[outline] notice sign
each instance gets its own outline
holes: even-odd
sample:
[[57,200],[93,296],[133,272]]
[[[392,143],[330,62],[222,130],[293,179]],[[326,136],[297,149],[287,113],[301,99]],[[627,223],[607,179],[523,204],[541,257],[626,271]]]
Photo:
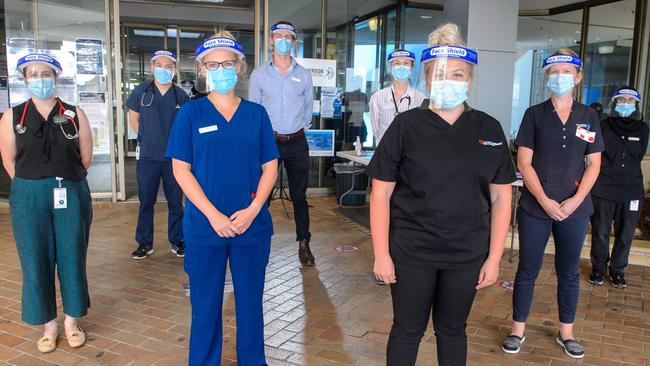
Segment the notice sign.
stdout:
[[336,60],[315,59],[309,58],[296,58],[297,63],[309,70],[312,76],[313,87],[336,87]]
[[103,75],[103,44],[101,40],[87,39],[76,39],[76,50],[77,74],[96,75]]

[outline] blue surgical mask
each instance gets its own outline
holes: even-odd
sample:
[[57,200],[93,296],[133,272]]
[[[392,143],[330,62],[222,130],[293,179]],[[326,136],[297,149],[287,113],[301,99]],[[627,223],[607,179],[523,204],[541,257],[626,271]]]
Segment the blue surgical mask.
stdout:
[[629,116],[636,111],[636,107],[634,103],[617,103],[615,107],[615,111],[622,117],[629,117]]
[[291,50],[292,46],[292,41],[284,38],[279,38],[274,40],[274,47],[276,52],[283,56],[289,54]]
[[39,99],[43,100],[47,99],[52,96],[55,92],[55,82],[53,78],[38,78],[27,80],[27,85],[32,95]]
[[444,80],[439,81],[432,81],[430,98],[435,108],[446,109],[453,109],[465,101],[468,97],[467,90],[468,92],[468,83],[464,81]]
[[575,83],[573,74],[562,74],[553,74],[548,77],[547,86],[555,96],[564,96],[568,94],[574,87]]
[[173,76],[173,71],[168,70],[164,68],[157,67],[154,71],[154,76],[157,81],[162,84],[167,84],[171,83]]
[[407,66],[401,65],[396,66],[392,67],[391,72],[394,79],[400,81],[406,81],[410,78],[411,74],[411,68]]
[[207,83],[209,90],[215,91],[217,93],[222,94],[226,94],[230,92],[236,85],[238,80],[237,72],[236,68],[231,69],[227,69],[220,67],[219,69],[215,70],[208,71],[207,78]]

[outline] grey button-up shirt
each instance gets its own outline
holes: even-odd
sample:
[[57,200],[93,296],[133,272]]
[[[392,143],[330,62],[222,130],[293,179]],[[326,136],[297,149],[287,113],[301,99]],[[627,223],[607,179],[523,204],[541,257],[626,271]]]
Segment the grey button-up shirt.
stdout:
[[310,71],[299,65],[292,57],[292,63],[285,75],[281,75],[279,69],[270,62],[259,66],[252,73],[249,83],[249,100],[263,105],[268,112],[274,131],[280,134],[293,134],[302,129],[306,131],[311,123],[313,104],[313,89]]

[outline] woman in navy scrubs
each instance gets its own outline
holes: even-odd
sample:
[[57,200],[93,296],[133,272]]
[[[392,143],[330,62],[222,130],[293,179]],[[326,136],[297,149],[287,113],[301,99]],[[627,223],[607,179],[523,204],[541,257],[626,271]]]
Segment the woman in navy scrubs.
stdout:
[[581,358],[585,355],[582,346],[574,339],[573,328],[579,294],[579,262],[590,216],[593,212],[590,192],[598,176],[602,151],[604,147],[598,117],[595,110],[574,100],[573,89],[582,81],[582,62],[571,49],[561,49],[556,51],[544,61],[543,68],[548,87],[552,94],[549,100],[526,109],[516,140],[518,148],[517,165],[523,177],[525,185],[520,202],[518,215],[519,221],[520,255],[515,280],[513,299],[513,324],[511,334],[503,341],[502,348],[506,353],[517,353],[525,339],[525,324],[532,304],[535,282],[540,270],[549,236],[553,234],[555,246],[555,269],[558,283],[557,296],[560,326],[556,341],[572,358]]
[[190,341],[189,364],[203,366],[220,365],[223,333],[221,318],[226,265],[229,260],[235,292],[237,331],[236,345],[238,364],[244,366],[265,366],[262,298],[273,230],[270,214],[265,203],[276,180],[278,152],[269,118],[264,108],[237,96],[234,89],[245,68],[243,49],[229,32],[222,31],[201,44],[196,51],[196,57],[210,92],[209,96],[185,104],[177,114],[168,143],[167,156],[173,159],[174,174],[187,198],[183,225],[186,245],[185,270],[189,274],[191,288],[192,322]]
[[[594,213],[591,218],[592,230],[591,260],[592,264],[592,272],[589,277],[589,283],[602,286],[609,262],[609,278],[613,287],[626,288],[625,273],[634,232],[639,221],[645,196],[641,163],[647,150],[649,129],[640,112],[641,97],[638,91],[630,87],[623,87],[616,92],[610,104],[610,116],[600,122],[605,146],[600,173],[592,192],[594,208]],[[610,233],[613,222],[615,239],[610,259]]]
[[391,284],[394,318],[387,346],[387,365],[415,365],[420,341],[432,315],[436,338],[439,365],[465,365],[467,356],[466,322],[477,290],[492,285],[497,279],[510,218],[511,184],[515,179],[515,173],[506,138],[498,121],[483,112],[471,108],[465,102],[478,59],[476,51],[465,48],[456,24],[445,24],[429,35],[430,48],[423,50],[422,59],[431,100],[425,105],[399,114],[387,129],[366,172],[373,179],[370,211],[374,253],[374,273],[378,281]]

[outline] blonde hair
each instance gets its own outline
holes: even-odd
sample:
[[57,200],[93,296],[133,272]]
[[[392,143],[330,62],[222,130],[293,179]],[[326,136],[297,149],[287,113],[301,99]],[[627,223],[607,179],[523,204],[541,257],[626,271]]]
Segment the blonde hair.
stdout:
[[[248,75],[248,66],[244,55],[234,53],[237,59],[240,67],[239,78],[239,82],[244,81],[241,79],[246,79]],[[207,39],[220,38],[228,38],[234,41],[238,41],[237,40],[233,33],[225,29],[225,27],[215,28],[215,33]]]
[[459,28],[457,24],[451,23],[447,23],[441,25],[429,34],[428,41],[429,47],[436,46],[465,46],[465,43],[463,39]]
[[[446,23],[441,25],[429,34],[428,41],[428,47],[441,46],[458,46],[465,47],[465,42],[462,37],[460,29],[458,25],[454,23]],[[428,62],[425,66],[425,75],[428,80],[434,66],[435,62]],[[469,76],[473,75],[473,65],[469,65]]]

